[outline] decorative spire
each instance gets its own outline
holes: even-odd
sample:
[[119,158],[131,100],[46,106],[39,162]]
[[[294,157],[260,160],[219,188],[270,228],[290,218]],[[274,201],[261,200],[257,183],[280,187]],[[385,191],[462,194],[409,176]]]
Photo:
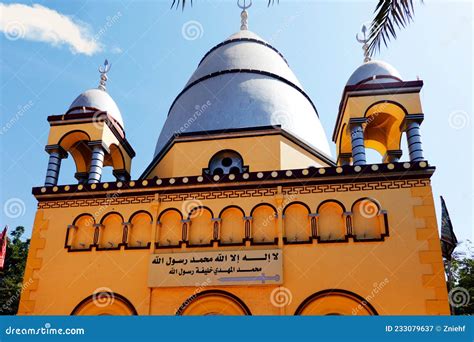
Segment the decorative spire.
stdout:
[[252,0],[250,0],[248,6],[246,0],[243,0],[243,5],[241,5],[241,0],[237,0],[237,3],[238,7],[242,9],[241,16],[241,25],[240,29],[243,30],[248,30],[248,13],[246,10],[252,6]]
[[106,58],[103,66],[99,66],[98,70],[101,75],[99,84],[98,89],[105,91],[106,91],[106,82],[108,79],[107,74],[109,71],[111,67],[111,66]]
[[367,44],[369,40],[367,37],[366,33],[367,31],[367,27],[365,23],[363,26],[362,24],[361,33],[363,34],[363,38],[362,39],[359,37],[359,33],[356,34],[356,38],[359,43],[363,44],[362,48],[364,52],[364,62],[368,62],[371,60],[368,49],[368,44]]

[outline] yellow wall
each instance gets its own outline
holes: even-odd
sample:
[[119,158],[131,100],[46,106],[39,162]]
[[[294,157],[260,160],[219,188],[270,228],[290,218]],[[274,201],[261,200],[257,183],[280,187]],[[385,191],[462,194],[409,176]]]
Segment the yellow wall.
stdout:
[[[382,190],[370,190],[375,184],[360,183],[358,188],[352,185],[349,191],[338,192],[326,191],[318,185],[310,186],[282,187],[283,205],[299,200],[307,204],[313,214],[321,202],[330,199],[340,200],[348,212],[356,200],[365,197],[375,198],[387,212],[390,234],[384,241],[354,242],[350,237],[348,242],[318,243],[283,246],[284,287],[291,292],[292,299],[290,305],[280,308],[272,304],[270,298],[275,286],[224,286],[218,287],[237,296],[247,305],[252,314],[294,314],[298,306],[310,295],[328,289],[343,289],[368,299],[379,314],[401,315],[418,314],[449,314],[448,302],[431,188],[426,181],[416,181],[405,188],[398,183],[388,190],[389,180]],[[125,190],[118,199],[111,200],[105,205],[94,205],[94,199],[77,202],[70,193],[62,202],[42,202],[36,216],[24,282],[31,280],[32,284],[22,293],[19,314],[70,314],[79,303],[99,289],[106,288],[127,298],[140,314],[174,314],[184,301],[196,292],[196,288],[147,288],[147,281],[149,256],[155,249],[107,251],[94,251],[69,252],[64,247],[67,226],[81,213],[91,213],[98,223],[103,216],[112,211],[119,212],[127,222],[135,211],[145,210],[151,213],[155,223],[158,214],[170,207],[182,211],[190,206],[185,202],[171,199],[168,195],[160,195],[161,203],[153,202],[155,196],[149,193],[128,198]],[[248,216],[253,207],[264,201],[278,207],[278,188],[272,188],[269,195],[258,194],[248,197],[230,198],[231,191],[220,199],[197,199],[212,210],[215,217],[225,206],[238,205]],[[92,305],[91,313],[123,313],[123,307]],[[309,307],[307,312],[317,313],[328,304]],[[198,291],[217,289],[211,285],[205,285]],[[173,249],[157,249],[156,253],[170,253]],[[341,301],[341,311],[345,299],[339,296],[334,302]],[[150,237],[158,236],[151,226]],[[220,299],[208,298],[211,302],[220,303]],[[214,248],[194,248],[195,252]],[[123,196],[130,203],[120,204]],[[355,310],[356,314],[363,314],[363,310]],[[231,250],[237,247],[218,247]],[[376,292],[381,282],[384,287]],[[205,306],[198,312],[204,314]],[[264,247],[246,246],[252,249]],[[229,310],[238,310],[230,305]],[[61,209],[51,207],[62,205]],[[206,196],[202,191],[199,196]]]
[[327,166],[327,164],[281,135],[264,135],[266,136],[241,137],[222,139],[214,139],[195,141],[184,141],[176,142],[161,160],[147,178],[152,178],[156,176],[161,178],[190,176],[195,175],[201,175],[203,170],[208,167],[208,163],[212,156],[218,152],[227,149],[234,150],[240,153],[243,159],[245,165],[249,165],[250,171],[282,170],[286,169],[305,168],[311,166]]

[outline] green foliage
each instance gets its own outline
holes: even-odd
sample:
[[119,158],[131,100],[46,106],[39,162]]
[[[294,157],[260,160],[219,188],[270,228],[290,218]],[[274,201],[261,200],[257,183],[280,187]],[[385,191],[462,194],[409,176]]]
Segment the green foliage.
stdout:
[[30,284],[30,280],[23,284],[23,277],[29,248],[30,240],[22,241],[21,238],[25,231],[24,227],[20,226],[14,229],[10,234],[11,238],[8,239],[6,251],[6,256],[4,268],[0,273],[0,315],[13,315],[17,313],[21,291]]
[[411,0],[379,0],[379,1],[375,10],[376,14],[370,26],[369,43],[369,52],[372,56],[378,49],[379,51],[382,41],[386,47],[391,38],[396,39],[396,28],[405,28],[413,19],[414,12],[413,1]]
[[451,268],[453,279],[453,284],[451,284],[451,288],[460,287],[469,291],[470,299],[467,305],[456,307],[454,307],[454,313],[457,315],[474,315],[474,309],[474,255],[471,241],[468,240],[465,244],[467,248],[467,252],[457,252],[453,253],[451,264]]

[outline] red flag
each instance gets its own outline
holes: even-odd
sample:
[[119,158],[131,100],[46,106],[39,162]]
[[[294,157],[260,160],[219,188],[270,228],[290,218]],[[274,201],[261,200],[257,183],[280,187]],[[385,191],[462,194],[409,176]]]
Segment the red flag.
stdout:
[[0,270],[3,270],[6,256],[7,238],[7,227],[5,227],[3,231],[0,235]]

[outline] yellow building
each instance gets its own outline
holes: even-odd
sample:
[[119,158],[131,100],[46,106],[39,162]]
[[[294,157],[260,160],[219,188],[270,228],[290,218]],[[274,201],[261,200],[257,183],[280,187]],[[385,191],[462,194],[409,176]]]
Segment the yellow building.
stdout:
[[[155,157],[139,179],[130,180],[131,162],[135,154],[126,137],[125,124],[119,109],[106,90],[108,65],[101,69],[100,87],[83,92],[64,114],[47,117],[51,127],[46,149],[50,157],[44,186],[32,189],[38,203],[25,275],[26,286],[21,297],[19,313],[27,315],[177,315],[429,315],[450,314],[430,179],[435,169],[424,159],[419,129],[424,117],[420,99],[422,80],[404,81],[396,69],[384,62],[367,60],[355,70],[344,89],[332,137],[338,156],[332,158],[329,145],[314,104],[278,50],[247,29],[244,11],[241,30],[210,50],[173,103],[157,143]],[[71,155],[75,163],[78,184],[57,184],[61,160]],[[367,165],[365,152],[368,147],[380,153],[380,163]],[[116,182],[101,182],[102,169],[112,167]],[[402,151],[401,139],[407,139],[408,151]]]

